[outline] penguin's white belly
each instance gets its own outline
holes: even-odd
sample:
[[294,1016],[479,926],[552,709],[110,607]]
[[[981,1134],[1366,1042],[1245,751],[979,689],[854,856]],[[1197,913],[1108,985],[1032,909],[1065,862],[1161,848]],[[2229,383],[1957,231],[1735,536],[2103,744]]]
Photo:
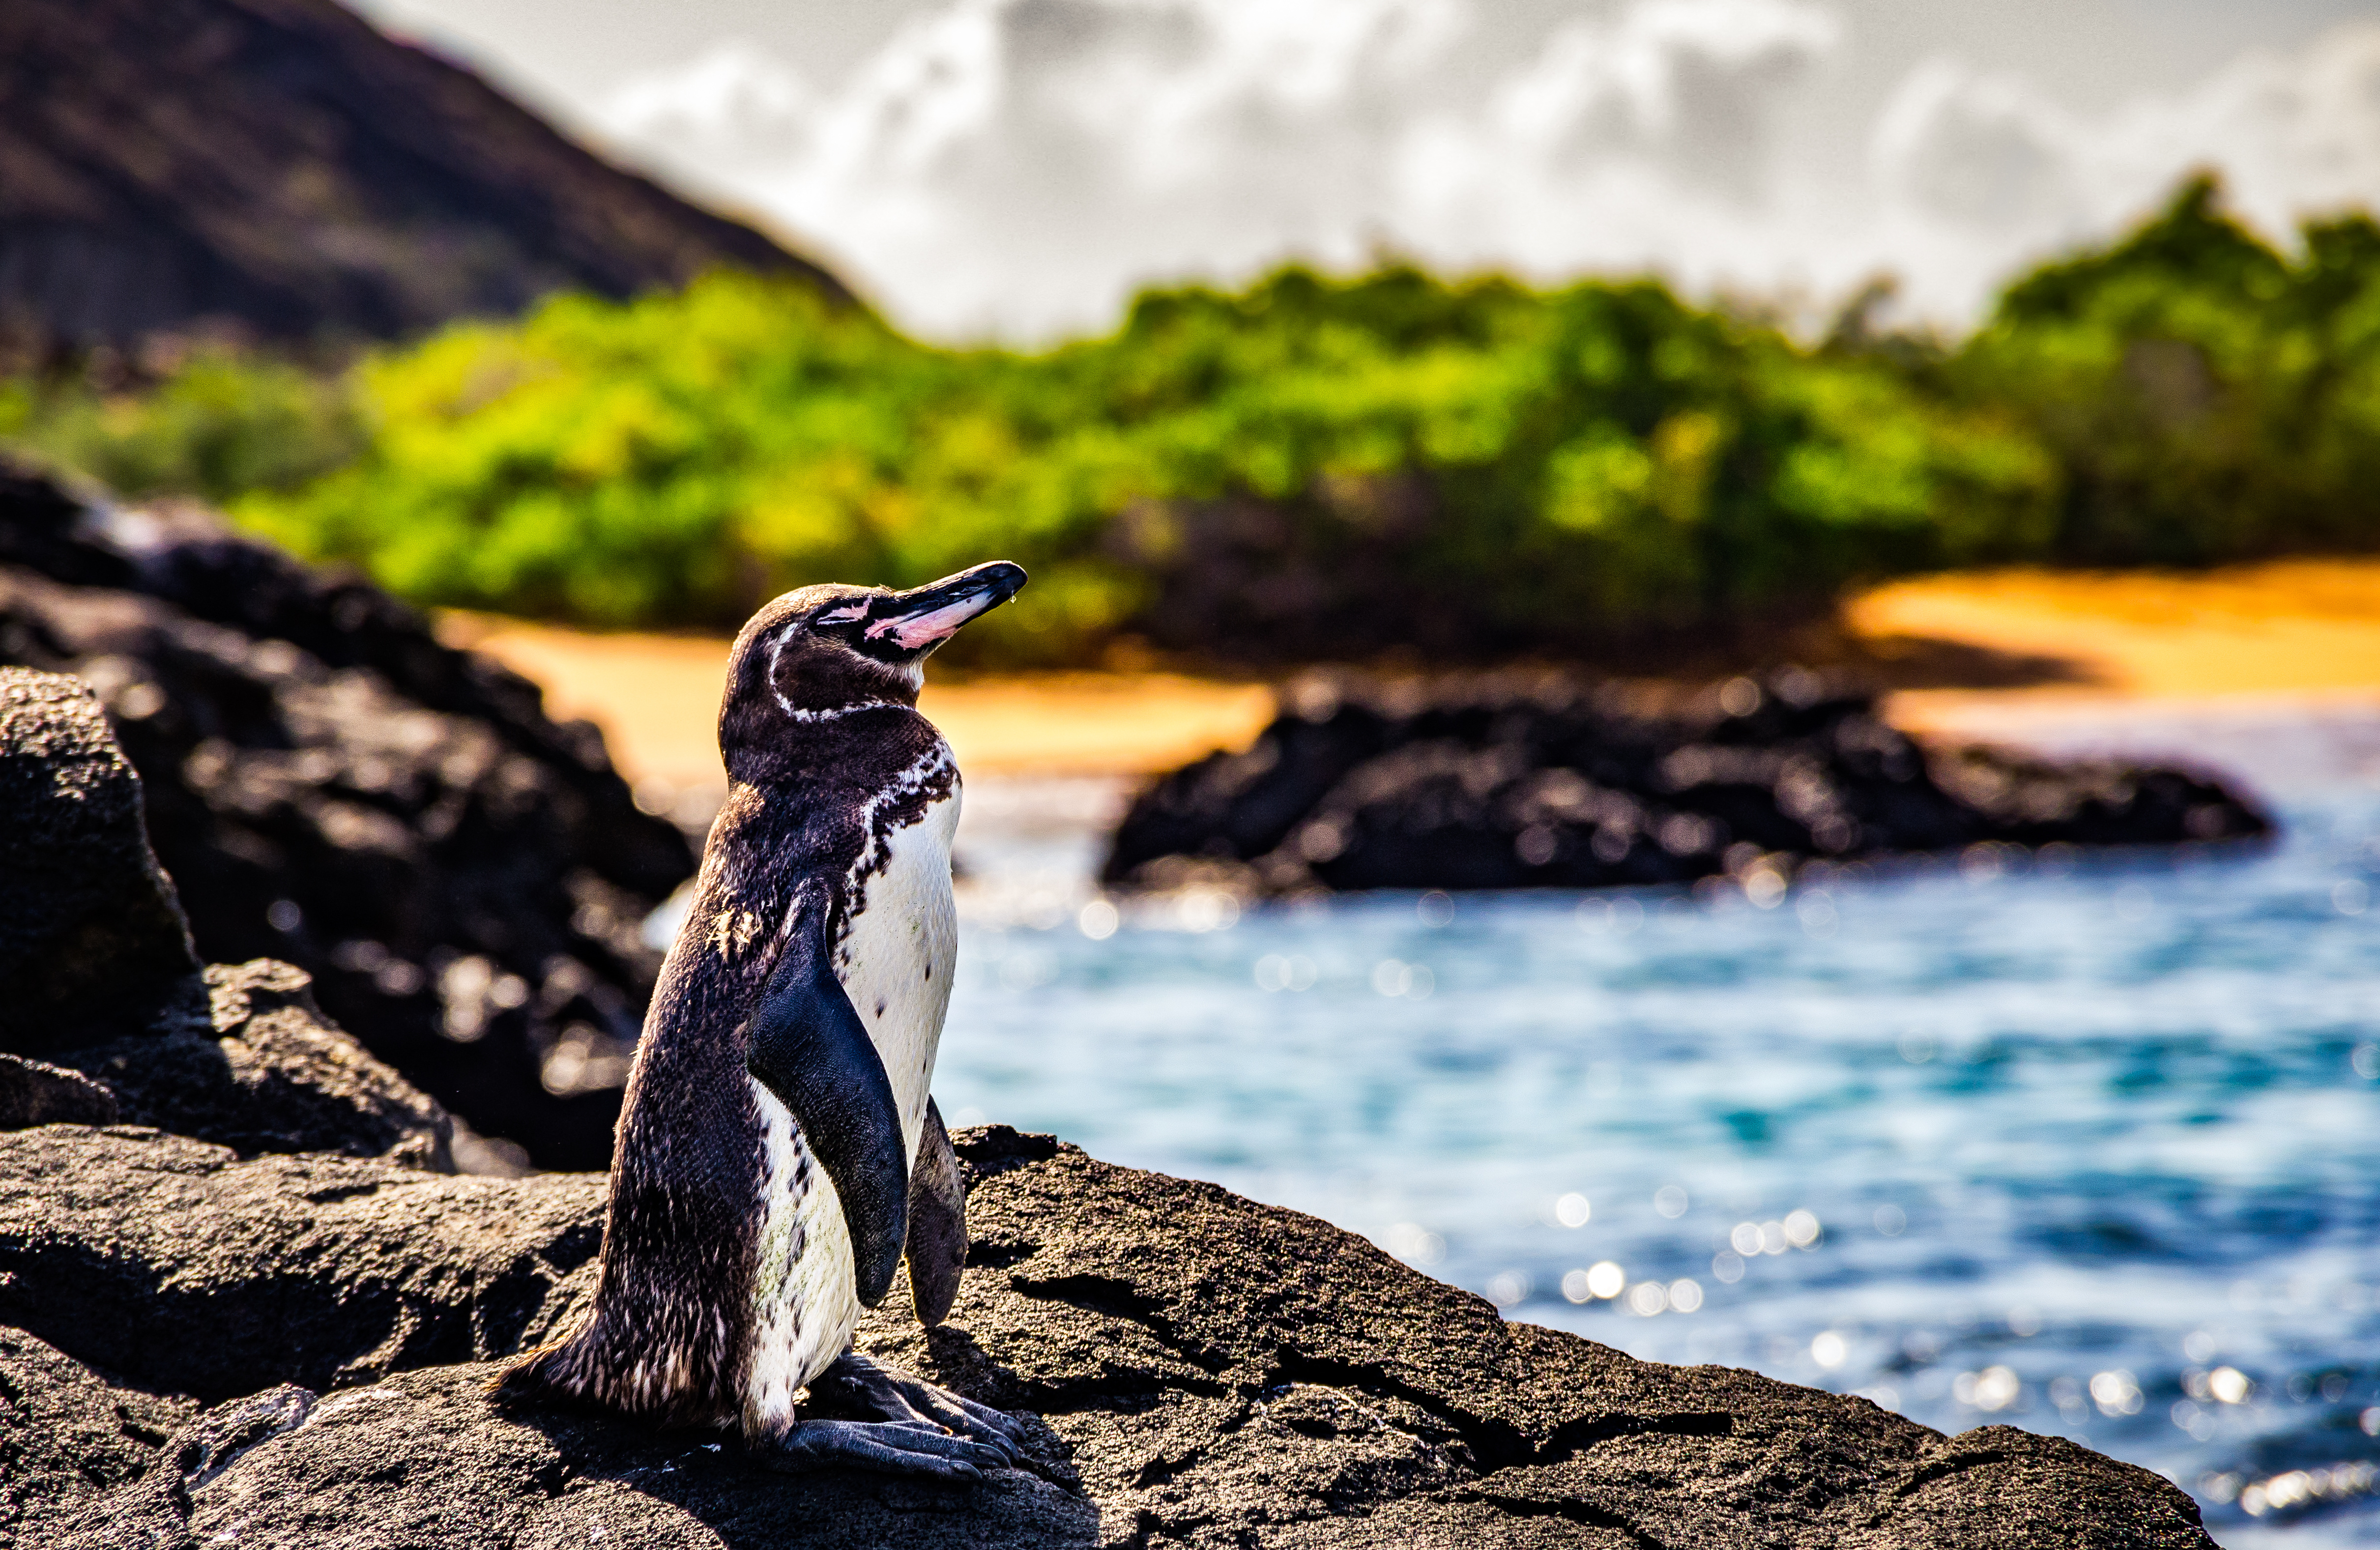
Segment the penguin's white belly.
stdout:
[[956,924],[952,885],[951,843],[961,806],[955,790],[950,798],[929,807],[918,821],[886,837],[887,863],[857,889],[836,972],[862,1023],[868,1029],[888,1075],[901,1117],[905,1154],[914,1159],[951,989],[956,946]]
[[[804,1144],[791,1112],[763,1084],[747,1077],[762,1123],[767,1172],[764,1219],[752,1286],[754,1337],[745,1387],[744,1423],[747,1435],[775,1435],[795,1423],[796,1394],[844,1351],[859,1317],[852,1241],[835,1186]],[[960,807],[955,793],[885,840],[886,865],[860,883],[837,974],[883,1065],[898,1108],[906,1156],[914,1161],[955,961],[956,929],[949,848]]]
[[753,1338],[743,1398],[743,1430],[754,1438],[780,1435],[796,1420],[795,1399],[802,1387],[840,1355],[859,1316],[852,1241],[833,1181],[806,1148],[791,1112],[766,1084],[747,1077],[762,1123],[767,1171],[767,1204],[752,1283]]

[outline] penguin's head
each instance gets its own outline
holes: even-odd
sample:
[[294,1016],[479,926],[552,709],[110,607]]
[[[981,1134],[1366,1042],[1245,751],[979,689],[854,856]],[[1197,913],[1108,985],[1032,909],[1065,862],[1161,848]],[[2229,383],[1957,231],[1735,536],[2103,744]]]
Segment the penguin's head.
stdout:
[[908,591],[828,583],[783,594],[762,608],[743,628],[733,648],[721,719],[722,748],[762,740],[786,723],[810,722],[853,708],[889,703],[914,706],[922,682],[922,660],[966,623],[1011,599],[1026,584],[1026,571],[1013,563],[995,560]]

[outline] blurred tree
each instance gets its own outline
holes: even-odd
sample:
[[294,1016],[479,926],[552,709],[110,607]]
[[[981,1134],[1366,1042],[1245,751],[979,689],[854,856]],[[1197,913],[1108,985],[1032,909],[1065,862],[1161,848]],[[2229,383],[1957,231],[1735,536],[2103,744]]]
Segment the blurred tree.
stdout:
[[2066,473],[2050,555],[2069,563],[2195,564],[2308,549],[2368,550],[2380,540],[2380,229],[2362,214],[2308,224],[2294,260],[2268,247],[2221,211],[2216,183],[2206,176],[2189,182],[2163,213],[2112,248],[2041,269],[2010,288],[1989,323],[1948,366],[1948,379],[1962,402],[2008,406],[2043,442]]

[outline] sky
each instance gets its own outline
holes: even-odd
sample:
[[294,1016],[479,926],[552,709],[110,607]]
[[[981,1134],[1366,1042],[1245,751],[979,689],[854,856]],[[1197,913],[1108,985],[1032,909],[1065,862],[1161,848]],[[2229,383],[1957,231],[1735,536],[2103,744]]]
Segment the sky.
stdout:
[[1035,344],[1111,327],[1137,287],[1191,280],[1236,283],[1290,258],[1351,271],[1390,252],[1454,273],[1499,270],[1539,282],[1655,272],[1695,297],[1742,297],[1812,325],[1876,277],[1898,284],[1888,318],[1955,331],[1977,318],[2000,283],[2042,258],[2115,234],[2156,207],[2192,168],[2220,171],[2238,212],[2279,239],[2305,214],[2380,206],[2380,4],[2365,0],[358,0],[382,27],[472,67],[608,155],[754,223],[832,267],[897,322],[929,339]]

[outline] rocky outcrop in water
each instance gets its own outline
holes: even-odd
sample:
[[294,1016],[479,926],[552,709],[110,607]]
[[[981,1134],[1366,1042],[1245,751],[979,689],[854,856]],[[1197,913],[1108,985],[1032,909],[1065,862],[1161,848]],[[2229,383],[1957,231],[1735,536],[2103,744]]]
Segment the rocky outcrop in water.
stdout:
[[1488,1302],[1416,1274],[1350,1233],[1212,1187],[1102,1164],[1068,1146],[996,1127],[959,1132],[973,1242],[951,1322],[920,1331],[898,1286],[858,1343],[986,1402],[1031,1417],[1031,1466],[951,1491],[844,1472],[789,1478],[759,1466],[731,1434],[658,1433],[595,1413],[493,1408],[485,1391],[494,1359],[564,1325],[589,1295],[602,1190],[595,1178],[453,1179],[344,1157],[255,1157],[152,1132],[56,1127],[0,1136],[0,1404],[15,1409],[4,1508],[25,1542],[67,1546],[135,1544],[314,1545],[330,1523],[351,1544],[972,1546],[1782,1545],[2209,1549],[2193,1503],[2161,1478],[2066,1442],[1995,1425],[1949,1438],[1859,1400],[1719,1368],[1664,1368],[1566,1334],[1501,1320]]
[[693,207],[650,181],[604,163],[458,66],[387,38],[332,0],[13,0],[0,10],[0,332],[63,345],[128,344],[158,332],[226,327],[261,337],[406,334],[460,316],[505,315],[558,288],[621,296],[681,284],[719,264],[804,275],[839,297],[841,285],[752,229]]
[[607,1161],[620,1084],[660,959],[638,938],[639,923],[693,868],[693,852],[673,825],[638,811],[592,726],[547,719],[537,687],[487,660],[441,646],[418,616],[370,585],[312,570],[191,510],[131,511],[77,501],[48,481],[0,471],[0,661],[77,674],[97,689],[124,753],[143,781],[149,837],[189,912],[199,957],[215,963],[275,958],[304,969],[329,1016],[482,1132],[523,1143],[540,1166],[598,1168]]
[[1269,893],[1315,890],[1582,888],[1684,883],[1719,875],[1786,877],[1808,863],[1959,849],[1987,841],[2022,846],[2195,843],[2264,836],[2272,826],[2251,802],[2216,781],[2182,770],[2098,763],[2055,765],[1985,748],[1926,750],[1880,721],[1871,696],[1837,690],[1809,672],[1788,669],[1759,684],[1742,677],[1683,701],[1654,702],[1642,691],[1558,676],[1499,676],[1427,684],[1310,679],[1286,693],[1282,711],[1247,752],[1212,755],[1158,780],[1138,796],[1118,828],[1102,875],[1109,884],[1165,887],[1203,880]]

